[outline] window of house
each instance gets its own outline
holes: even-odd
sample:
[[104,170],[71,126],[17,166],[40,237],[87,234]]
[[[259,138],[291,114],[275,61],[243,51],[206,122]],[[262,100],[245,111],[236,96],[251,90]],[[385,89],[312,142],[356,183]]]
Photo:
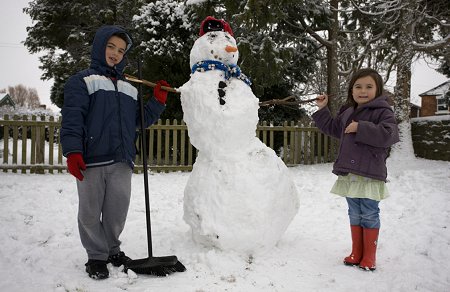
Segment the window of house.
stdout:
[[437,103],[437,112],[448,111],[448,98],[450,95],[450,91],[449,91],[444,94],[436,97]]

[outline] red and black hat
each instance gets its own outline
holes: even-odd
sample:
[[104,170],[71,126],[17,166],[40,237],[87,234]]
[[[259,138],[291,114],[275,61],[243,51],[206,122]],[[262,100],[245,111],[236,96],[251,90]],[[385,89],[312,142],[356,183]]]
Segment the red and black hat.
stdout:
[[200,26],[200,31],[199,35],[202,36],[206,33],[212,31],[222,31],[227,32],[232,36],[234,35],[230,26],[227,22],[222,19],[217,19],[211,16],[207,16],[202,22]]

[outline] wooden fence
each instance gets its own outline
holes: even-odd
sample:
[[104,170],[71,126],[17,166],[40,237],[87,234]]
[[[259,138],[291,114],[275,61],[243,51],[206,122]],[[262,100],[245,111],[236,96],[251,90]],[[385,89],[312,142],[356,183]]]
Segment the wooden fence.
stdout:
[[[10,117],[6,114],[0,121],[0,170],[25,173],[47,173],[62,172],[66,170],[65,159],[62,154],[62,150],[59,140],[59,134],[61,123],[60,118],[56,119],[54,117],[18,116]],[[316,128],[311,126],[305,127],[297,123],[285,123],[280,126],[273,126],[264,121],[257,128],[256,134],[265,144],[274,149],[288,166],[294,166],[300,164],[310,164],[330,162],[334,161],[337,147],[337,141],[323,134]],[[147,129],[148,147],[148,161],[149,169],[153,171],[187,171],[191,170],[196,157],[197,151],[189,142],[187,126],[182,122],[168,120],[164,122],[160,120]],[[142,158],[138,152],[135,163],[135,172],[142,172]],[[140,140],[136,144],[139,149]]]

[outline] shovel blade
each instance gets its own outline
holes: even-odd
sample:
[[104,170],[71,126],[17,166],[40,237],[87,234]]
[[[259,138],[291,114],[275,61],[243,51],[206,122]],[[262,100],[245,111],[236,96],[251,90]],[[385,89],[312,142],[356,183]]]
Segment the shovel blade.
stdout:
[[184,272],[186,269],[184,265],[180,262],[178,260],[176,256],[165,256],[161,257],[151,257],[140,259],[128,261],[125,266],[125,272],[129,269],[133,271],[138,274],[145,274],[154,275],[159,277],[163,277],[171,274],[175,272]]

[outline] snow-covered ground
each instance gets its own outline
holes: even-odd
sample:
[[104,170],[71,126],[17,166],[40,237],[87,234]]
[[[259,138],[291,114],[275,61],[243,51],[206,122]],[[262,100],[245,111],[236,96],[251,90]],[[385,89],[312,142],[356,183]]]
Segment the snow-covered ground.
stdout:
[[[99,281],[91,280],[84,271],[86,256],[79,240],[77,225],[77,194],[74,178],[68,174],[48,174],[44,175],[0,173],[0,291],[24,291],[157,291],[204,292],[217,291],[450,291],[450,162],[419,159],[404,161],[390,159],[388,163],[390,198],[380,203],[382,226],[380,233],[376,272],[366,272],[342,264],[342,260],[350,251],[350,236],[345,199],[328,193],[336,177],[331,172],[332,164],[300,166],[290,169],[300,194],[300,211],[277,246],[265,255],[247,258],[231,253],[205,249],[193,243],[188,226],[183,220],[183,191],[190,173],[150,174],[149,179],[151,200],[154,256],[176,255],[187,268],[186,272],[173,274],[164,278],[124,273],[118,268],[110,266],[110,278]],[[121,237],[123,250],[133,258],[147,258],[143,174],[133,176],[133,194],[126,227]]]

